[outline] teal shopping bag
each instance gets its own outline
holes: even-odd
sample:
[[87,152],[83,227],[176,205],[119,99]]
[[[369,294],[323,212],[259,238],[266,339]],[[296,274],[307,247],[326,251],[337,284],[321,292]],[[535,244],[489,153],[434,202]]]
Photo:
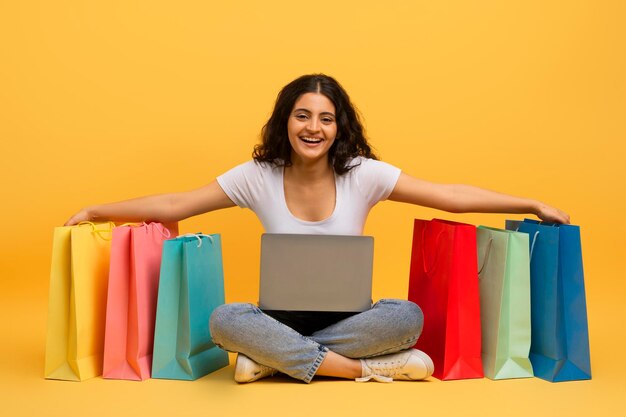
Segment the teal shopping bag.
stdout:
[[482,354],[485,376],[493,380],[503,379],[533,377],[533,371],[529,356],[531,341],[531,318],[529,240],[528,234],[480,226],[477,229],[477,242],[479,270],[480,303],[482,338]]
[[533,220],[526,219],[522,222],[508,223],[506,228],[516,228],[521,232],[529,234],[531,264],[531,322],[532,336],[530,356],[535,376],[553,382],[591,379],[590,354],[580,228],[574,225],[541,223]]
[[224,303],[224,285],[220,234],[208,235],[198,234],[196,235],[185,235],[164,242],[160,275],[153,353],[152,378],[194,380],[228,365],[228,354],[216,346],[212,341],[209,329],[209,317],[215,308]]

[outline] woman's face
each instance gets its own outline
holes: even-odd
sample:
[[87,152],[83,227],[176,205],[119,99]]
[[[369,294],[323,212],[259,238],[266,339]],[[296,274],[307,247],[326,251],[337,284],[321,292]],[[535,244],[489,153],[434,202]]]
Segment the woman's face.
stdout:
[[305,93],[296,100],[288,121],[287,127],[289,140],[292,148],[291,159],[293,164],[302,163],[311,163],[328,158],[328,153],[336,137],[337,129],[334,104],[325,95],[317,93]]

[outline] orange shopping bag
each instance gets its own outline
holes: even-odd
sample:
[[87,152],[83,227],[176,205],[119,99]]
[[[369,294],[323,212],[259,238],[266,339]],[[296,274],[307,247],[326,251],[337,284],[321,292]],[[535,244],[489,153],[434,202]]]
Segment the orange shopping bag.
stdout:
[[104,348],[103,377],[114,379],[141,380],[150,378],[151,369],[156,307],[162,246],[164,241],[174,234],[160,223],[145,224],[139,225],[125,225],[114,229],[111,250],[106,317],[106,324]]

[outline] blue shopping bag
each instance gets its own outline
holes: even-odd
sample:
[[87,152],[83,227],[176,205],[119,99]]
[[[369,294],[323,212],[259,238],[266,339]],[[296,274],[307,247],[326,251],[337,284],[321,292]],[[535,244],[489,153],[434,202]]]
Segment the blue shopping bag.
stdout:
[[194,380],[228,365],[228,354],[216,346],[212,341],[209,329],[209,317],[215,308],[224,303],[224,288],[221,243],[220,234],[208,235],[198,234],[184,236],[164,241],[160,276],[156,316],[152,371],[152,378]]
[[[518,231],[529,234],[531,266],[531,340],[530,359],[534,370],[535,376],[553,382],[591,379],[590,353],[580,231],[579,226],[560,224],[548,224],[528,219],[518,223]],[[507,228],[516,227],[512,223],[507,223]]]

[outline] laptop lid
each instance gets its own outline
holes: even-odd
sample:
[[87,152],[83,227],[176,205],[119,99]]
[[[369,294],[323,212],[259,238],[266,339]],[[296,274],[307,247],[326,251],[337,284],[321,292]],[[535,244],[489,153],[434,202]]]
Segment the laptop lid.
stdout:
[[308,235],[296,234],[262,234],[261,253],[259,307],[267,310],[361,312],[370,308],[372,300],[373,236]]

